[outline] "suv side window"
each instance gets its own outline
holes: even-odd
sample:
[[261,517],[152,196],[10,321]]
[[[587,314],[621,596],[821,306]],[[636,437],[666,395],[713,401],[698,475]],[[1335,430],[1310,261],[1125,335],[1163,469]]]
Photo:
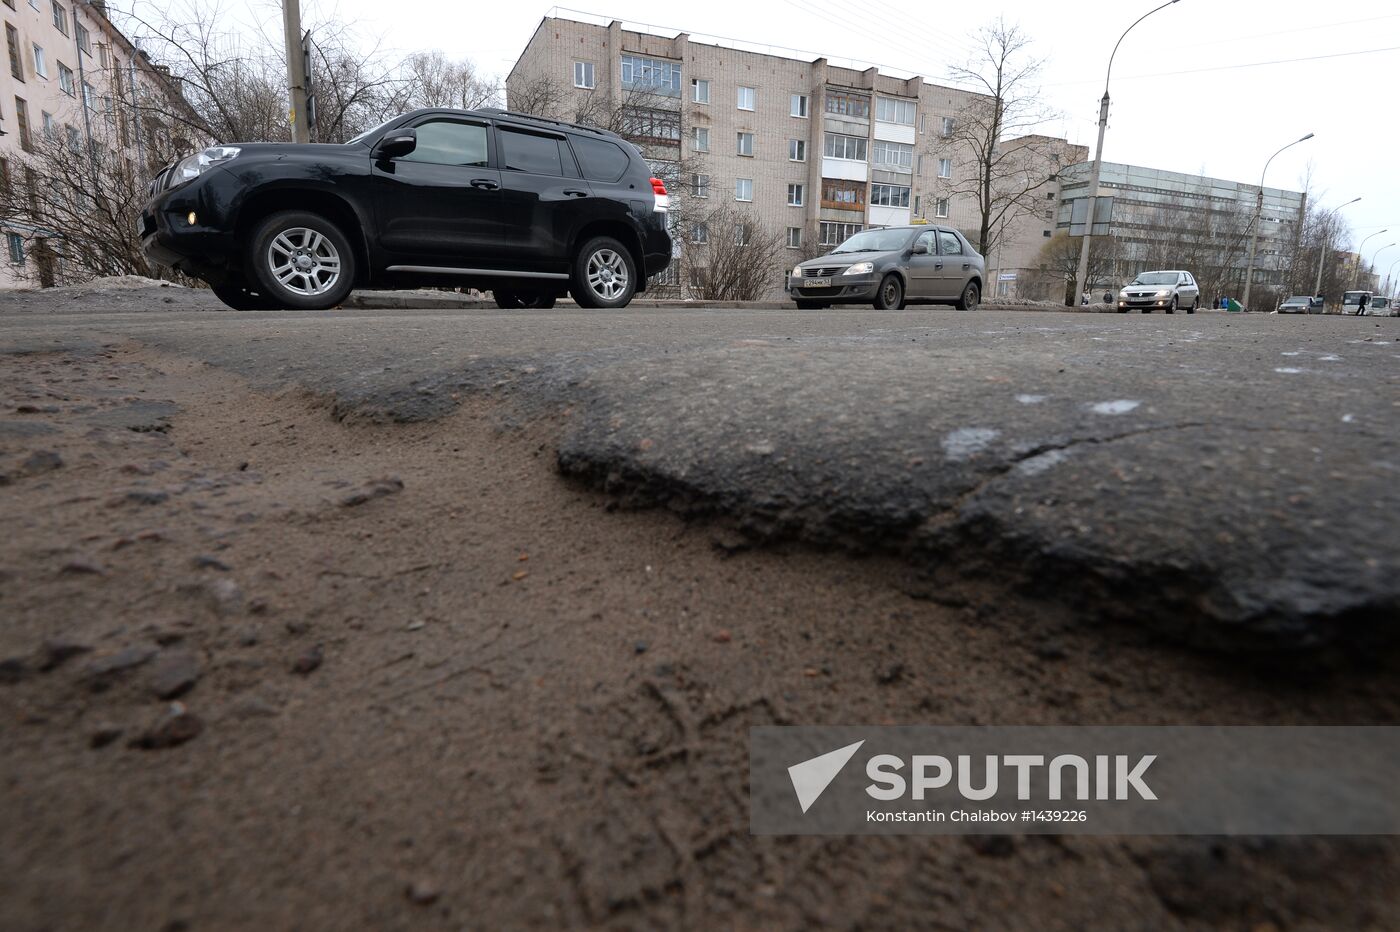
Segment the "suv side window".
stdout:
[[417,145],[413,151],[402,157],[402,161],[412,161],[444,165],[482,167],[489,165],[488,150],[488,131],[486,125],[439,119],[427,121],[414,127],[417,137]]
[[941,255],[959,255],[963,254],[962,242],[956,234],[939,229],[938,234]]
[[565,175],[563,155],[560,150],[562,140],[557,137],[538,135],[504,127],[498,127],[503,169],[538,174],[558,176]]
[[619,146],[609,140],[577,136],[571,136],[571,141],[584,175],[588,180],[611,183],[619,181],[625,173],[630,163],[628,156]]

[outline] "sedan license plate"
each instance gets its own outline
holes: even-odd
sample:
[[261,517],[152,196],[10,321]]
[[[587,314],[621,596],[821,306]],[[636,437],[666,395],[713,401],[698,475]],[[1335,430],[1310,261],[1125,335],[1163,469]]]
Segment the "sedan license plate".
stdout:
[[807,288],[830,287],[832,279],[828,278],[811,278],[803,279],[802,287]]

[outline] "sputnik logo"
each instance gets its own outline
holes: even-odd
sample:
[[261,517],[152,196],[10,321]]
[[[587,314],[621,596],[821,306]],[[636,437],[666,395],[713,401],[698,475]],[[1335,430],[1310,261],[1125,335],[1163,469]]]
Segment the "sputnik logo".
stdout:
[[807,760],[789,767],[788,772],[803,813],[808,811],[864,743],[863,739],[855,743]]

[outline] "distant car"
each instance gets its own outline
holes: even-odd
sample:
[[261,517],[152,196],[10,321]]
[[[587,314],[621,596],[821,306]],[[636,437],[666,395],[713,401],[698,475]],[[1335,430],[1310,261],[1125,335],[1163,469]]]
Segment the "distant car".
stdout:
[[1400,315],[1400,307],[1394,307],[1389,299],[1384,297],[1376,296],[1371,298],[1370,302],[1364,312],[1368,316],[1380,316],[1384,317]]
[[1121,290],[1118,297],[1118,313],[1126,313],[1133,308],[1138,308],[1143,313],[1150,313],[1154,309],[1159,308],[1170,314],[1180,307],[1193,314],[1200,305],[1200,289],[1192,274],[1181,270],[1143,271]]
[[1278,314],[1324,314],[1324,302],[1321,297],[1301,295],[1294,295],[1281,302],[1277,309]]
[[945,303],[970,311],[979,304],[985,278],[985,260],[958,230],[928,224],[869,229],[853,235],[826,256],[804,262],[794,268],[787,288],[800,309],[826,308],[834,304],[870,303],[878,309],[902,308],[908,303]]

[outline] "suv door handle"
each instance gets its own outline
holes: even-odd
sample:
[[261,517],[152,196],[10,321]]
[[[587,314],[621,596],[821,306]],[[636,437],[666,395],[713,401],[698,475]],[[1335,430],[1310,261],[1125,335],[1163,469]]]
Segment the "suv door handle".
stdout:
[[588,192],[586,191],[575,189],[566,189],[562,192],[566,195],[576,197],[588,197]]
[[469,183],[472,187],[484,190],[495,190],[500,187],[499,183],[490,179],[482,179],[474,179]]

